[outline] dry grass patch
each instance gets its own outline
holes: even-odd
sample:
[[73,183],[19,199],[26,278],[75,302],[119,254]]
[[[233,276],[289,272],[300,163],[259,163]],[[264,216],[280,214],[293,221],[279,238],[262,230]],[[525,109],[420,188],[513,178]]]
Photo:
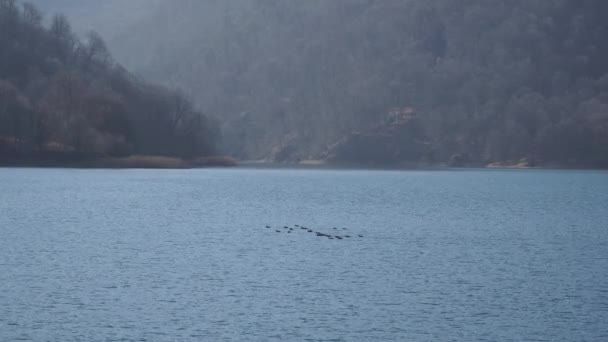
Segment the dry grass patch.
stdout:
[[119,168],[139,168],[162,169],[171,169],[186,168],[190,166],[184,160],[177,158],[162,156],[137,155],[121,158],[108,158],[100,160],[97,164],[102,167]]
[[234,159],[230,157],[222,156],[214,156],[210,157],[203,157],[197,158],[192,161],[192,166],[195,167],[234,167],[238,165],[238,162]]

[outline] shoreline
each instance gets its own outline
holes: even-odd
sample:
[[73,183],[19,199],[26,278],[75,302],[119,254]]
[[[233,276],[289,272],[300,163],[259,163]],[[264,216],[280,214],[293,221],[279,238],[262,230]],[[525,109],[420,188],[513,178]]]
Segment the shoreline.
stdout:
[[161,169],[176,170],[183,169],[216,168],[263,169],[308,169],[331,170],[353,170],[424,171],[459,170],[568,170],[595,171],[608,171],[608,168],[596,167],[581,165],[538,165],[532,166],[506,163],[474,164],[459,166],[451,166],[445,163],[430,164],[423,163],[378,164],[329,162],[322,160],[306,160],[298,162],[270,162],[262,160],[252,160],[238,161],[228,156],[204,157],[191,160],[172,157],[135,155],[121,158],[99,158],[69,161],[47,160],[8,160],[0,161],[0,168],[52,168],[83,169]]
[[529,166],[518,164],[501,163],[479,164],[472,164],[460,166],[451,166],[446,163],[429,164],[425,163],[378,164],[354,163],[344,163],[328,162],[320,160],[307,161],[287,163],[281,163],[255,160],[253,161],[240,161],[237,168],[264,169],[316,169],[339,170],[362,170],[413,171],[418,170],[422,171],[426,170],[430,171],[453,170],[570,170],[593,171],[608,171],[608,168],[596,167],[581,165],[556,165],[552,164]]
[[190,169],[220,167],[234,167],[238,166],[238,162],[232,158],[225,156],[203,157],[192,159],[187,159],[172,157],[160,156],[132,155],[134,156],[120,157],[84,158],[80,160],[34,160],[30,159],[12,160],[0,160],[0,168],[57,168],[80,169]]

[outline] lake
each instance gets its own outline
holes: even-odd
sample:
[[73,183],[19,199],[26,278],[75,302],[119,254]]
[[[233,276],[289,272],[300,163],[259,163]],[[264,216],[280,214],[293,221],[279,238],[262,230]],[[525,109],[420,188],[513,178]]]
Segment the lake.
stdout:
[[[484,170],[404,171],[252,169],[140,170],[0,169],[0,341],[495,341],[608,341],[608,173],[598,171]],[[342,238],[317,237],[314,231]],[[312,228],[313,234],[294,225]]]

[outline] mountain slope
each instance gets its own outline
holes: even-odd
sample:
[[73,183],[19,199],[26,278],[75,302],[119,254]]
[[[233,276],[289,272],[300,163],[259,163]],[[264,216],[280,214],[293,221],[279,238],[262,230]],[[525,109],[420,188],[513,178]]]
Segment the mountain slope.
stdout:
[[186,0],[162,2],[158,10],[111,43],[120,59],[151,79],[184,88],[204,110],[222,122],[226,150],[240,157],[285,160],[328,158],[339,161],[386,163],[429,163],[480,164],[521,161],[551,165],[608,165],[608,47],[607,1],[599,0],[511,0],[450,0],[426,1],[377,0],[295,1],[263,0]]
[[107,157],[119,157],[137,154],[158,155],[191,158],[212,154],[216,135],[213,124],[193,107],[180,93],[140,81],[114,62],[101,37],[92,33],[83,41],[79,40],[72,31],[69,23],[64,16],[54,16],[48,28],[43,25],[43,17],[35,7],[10,0],[0,0],[0,163],[9,163],[27,160],[36,161],[40,159],[57,160],[89,159]]

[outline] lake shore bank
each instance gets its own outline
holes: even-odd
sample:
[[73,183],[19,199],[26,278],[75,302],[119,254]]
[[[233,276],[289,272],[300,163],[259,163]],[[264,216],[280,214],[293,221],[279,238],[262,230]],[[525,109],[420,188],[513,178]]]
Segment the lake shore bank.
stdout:
[[235,167],[239,164],[235,159],[225,156],[203,157],[192,159],[187,159],[163,156],[137,155],[123,157],[111,157],[71,159],[37,159],[25,158],[0,160],[0,167],[29,167],[52,168],[81,168],[85,169],[89,168],[100,169],[187,169],[217,167]]
[[608,168],[594,166],[574,164],[539,164],[531,165],[519,162],[513,162],[473,163],[462,165],[451,165],[447,163],[427,163],[417,162],[386,164],[375,163],[331,162],[322,159],[314,160],[304,160],[296,162],[275,162],[264,160],[246,160],[240,161],[228,156],[203,157],[192,159],[187,159],[163,156],[134,155],[125,157],[84,158],[71,160],[67,159],[30,159],[26,158],[0,160],[0,167],[16,167],[106,169],[189,169],[219,167],[243,168],[278,169],[361,169],[384,170],[418,170],[479,169],[498,170],[503,169],[522,170],[527,169],[531,170],[538,169],[573,170],[608,170]]
[[425,170],[472,169],[479,169],[498,170],[502,169],[523,170],[527,169],[532,170],[549,170],[553,169],[558,170],[608,170],[608,167],[602,167],[579,164],[568,164],[570,165],[552,163],[531,165],[518,162],[513,162],[473,163],[462,165],[451,165],[448,163],[425,163],[419,162],[384,164],[330,162],[323,160],[304,160],[297,162],[274,162],[262,160],[247,160],[238,162],[238,167],[243,168],[266,168],[287,169],[291,168],[300,169],[347,169],[398,170]]

